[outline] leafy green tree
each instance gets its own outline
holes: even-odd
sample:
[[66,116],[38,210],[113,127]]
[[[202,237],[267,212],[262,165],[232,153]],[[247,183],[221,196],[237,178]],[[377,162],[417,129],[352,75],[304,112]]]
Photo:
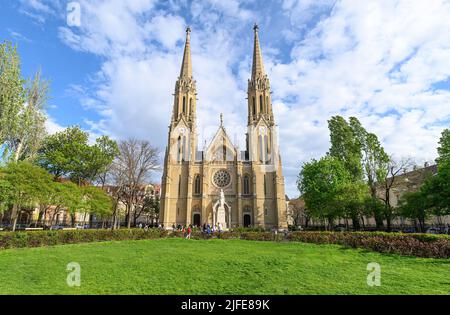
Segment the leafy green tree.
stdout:
[[[20,113],[26,98],[25,96],[24,81],[21,76],[20,59],[17,51],[17,47],[13,46],[9,41],[4,43],[0,44],[0,145],[5,146],[6,141],[15,141],[14,136],[20,128],[19,122],[17,118]],[[8,152],[5,147],[4,148],[4,152]]]
[[433,214],[439,218],[446,215],[450,215],[450,162],[442,162],[442,160],[438,166],[438,172],[436,175],[429,177],[421,188],[422,193],[427,195],[429,199],[429,205]]
[[52,176],[43,169],[28,162],[20,161],[16,163],[10,163],[4,168],[2,177],[0,181],[0,186],[4,187],[8,187],[7,192],[7,197],[3,196],[12,208],[11,216],[13,228],[15,232],[18,216],[22,207],[36,207],[40,202],[43,194],[49,189],[52,182]]
[[80,186],[87,181],[95,181],[99,175],[105,171],[107,167],[111,164],[118,152],[117,143],[105,135],[97,139],[95,145],[89,145],[88,141],[89,135],[87,132],[83,131],[77,126],[70,127],[63,131],[47,137],[44,142],[43,147],[39,150],[38,164],[49,171],[55,178],[68,177]]
[[377,206],[377,183],[381,182],[385,179],[390,159],[375,134],[367,132],[365,128],[361,124],[358,119],[354,117],[350,117],[349,122],[350,127],[356,140],[359,144],[362,154],[362,160],[363,174],[367,181],[373,201],[369,203],[366,200],[365,204],[372,210],[372,214],[366,211],[366,215],[374,217],[377,228],[382,228],[383,222],[382,209]]
[[359,140],[355,135],[351,127],[342,116],[333,116],[328,122],[330,133],[330,138],[331,146],[329,151],[329,155],[335,157],[344,163],[345,166],[354,180],[357,181],[362,180],[363,176],[363,171],[361,162],[362,158],[361,147],[362,145]]
[[82,188],[83,198],[84,210],[92,215],[95,215],[101,217],[109,216],[112,214],[113,206],[113,202],[112,198],[105,193],[105,191],[98,187],[92,186],[87,186]]
[[306,206],[310,211],[312,216],[327,221],[330,228],[333,224],[335,219],[342,216],[342,208],[340,204],[342,201],[342,191],[348,189],[348,185],[351,183],[352,177],[343,163],[337,158],[328,155],[318,160],[313,160],[304,164],[297,182],[298,187],[304,198]]
[[48,81],[42,80],[41,75],[39,70],[26,88],[26,102],[23,109],[18,117],[20,126],[15,135],[15,141],[10,143],[10,148],[13,153],[12,157],[13,161],[24,160],[34,160],[40,147],[46,135],[46,129],[45,124],[47,117],[45,113],[45,109],[48,101],[49,85]]
[[363,223],[364,221],[364,202],[367,197],[368,193],[368,188],[366,184],[362,181],[345,180],[347,181],[342,181],[340,188],[337,190],[335,198],[336,208],[341,208],[340,213],[346,218],[352,220],[353,230],[360,230],[360,218]]
[[436,160],[438,164],[445,163],[450,163],[450,129],[445,129],[442,133],[440,138],[439,145],[437,149],[439,157]]
[[31,160],[35,157],[37,152],[46,133],[45,122],[47,118],[45,114],[45,107],[48,99],[49,83],[41,78],[40,71],[38,71],[32,80],[25,80],[21,77],[20,60],[17,52],[17,48],[7,42],[0,45],[0,144],[3,148],[2,157],[8,161]]
[[406,218],[408,218],[418,223],[420,232],[425,232],[425,223],[430,214],[428,210],[430,206],[429,200],[427,195],[421,191],[416,192],[411,192],[404,194],[400,200],[400,205],[398,210],[400,215]]

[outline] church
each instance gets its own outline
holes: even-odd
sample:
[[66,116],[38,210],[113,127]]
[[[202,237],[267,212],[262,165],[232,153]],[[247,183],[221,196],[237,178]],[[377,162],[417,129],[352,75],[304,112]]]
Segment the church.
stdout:
[[254,25],[254,47],[251,77],[248,82],[248,119],[245,150],[240,150],[229,138],[221,114],[220,124],[211,142],[202,151],[198,150],[198,140],[196,128],[197,88],[193,75],[190,45],[190,27],[186,31],[186,40],[181,70],[175,87],[173,107],[168,136],[168,144],[166,148],[161,188],[160,222],[167,228],[180,225],[191,225],[200,226],[204,224],[220,225],[225,229],[240,227],[258,227],[283,230],[287,228],[287,208],[281,160],[278,145],[276,127],[272,108],[270,82],[265,72],[259,40],[259,27]]

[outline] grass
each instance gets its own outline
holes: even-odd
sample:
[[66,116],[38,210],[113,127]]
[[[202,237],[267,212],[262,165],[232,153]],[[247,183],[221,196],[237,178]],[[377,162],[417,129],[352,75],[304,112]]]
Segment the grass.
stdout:
[[[281,243],[238,240],[209,240],[160,239],[152,240],[92,243],[28,249],[0,250],[0,294],[241,294],[450,294],[450,260],[440,259],[428,259],[380,254],[361,250],[347,249],[334,245],[319,245],[299,243]],[[81,265],[81,286],[71,288],[66,283],[66,265],[72,261]],[[369,272],[365,269],[370,261],[381,264],[381,287],[369,287],[365,281]]]

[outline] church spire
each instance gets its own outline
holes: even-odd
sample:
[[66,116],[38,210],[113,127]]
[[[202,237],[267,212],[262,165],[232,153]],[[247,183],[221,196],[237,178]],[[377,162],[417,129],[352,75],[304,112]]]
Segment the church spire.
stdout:
[[187,27],[186,32],[186,40],[183,58],[183,61],[180,73],[180,78],[186,77],[188,78],[192,78],[192,64],[191,60],[190,41],[190,35],[191,31],[190,27]]
[[265,74],[262,55],[261,52],[259,40],[259,28],[257,24],[255,22],[254,29],[254,48],[253,57],[252,76],[252,80],[256,80],[254,79],[259,75],[264,76]]

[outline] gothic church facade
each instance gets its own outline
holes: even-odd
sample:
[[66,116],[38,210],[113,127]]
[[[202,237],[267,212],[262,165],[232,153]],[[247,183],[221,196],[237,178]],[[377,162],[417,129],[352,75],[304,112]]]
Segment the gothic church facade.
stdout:
[[259,227],[281,229],[287,229],[287,208],[281,160],[278,148],[276,129],[271,100],[270,81],[265,73],[259,41],[258,26],[254,26],[254,44],[253,61],[251,78],[248,82],[248,121],[245,150],[241,151],[230,139],[223,124],[222,118],[217,131],[210,144],[202,151],[198,151],[196,126],[197,88],[193,75],[190,46],[190,31],[188,27],[181,71],[175,87],[173,108],[168,137],[168,144],[166,148],[161,191],[160,222],[167,228],[180,225],[222,224],[225,229],[236,227]]

